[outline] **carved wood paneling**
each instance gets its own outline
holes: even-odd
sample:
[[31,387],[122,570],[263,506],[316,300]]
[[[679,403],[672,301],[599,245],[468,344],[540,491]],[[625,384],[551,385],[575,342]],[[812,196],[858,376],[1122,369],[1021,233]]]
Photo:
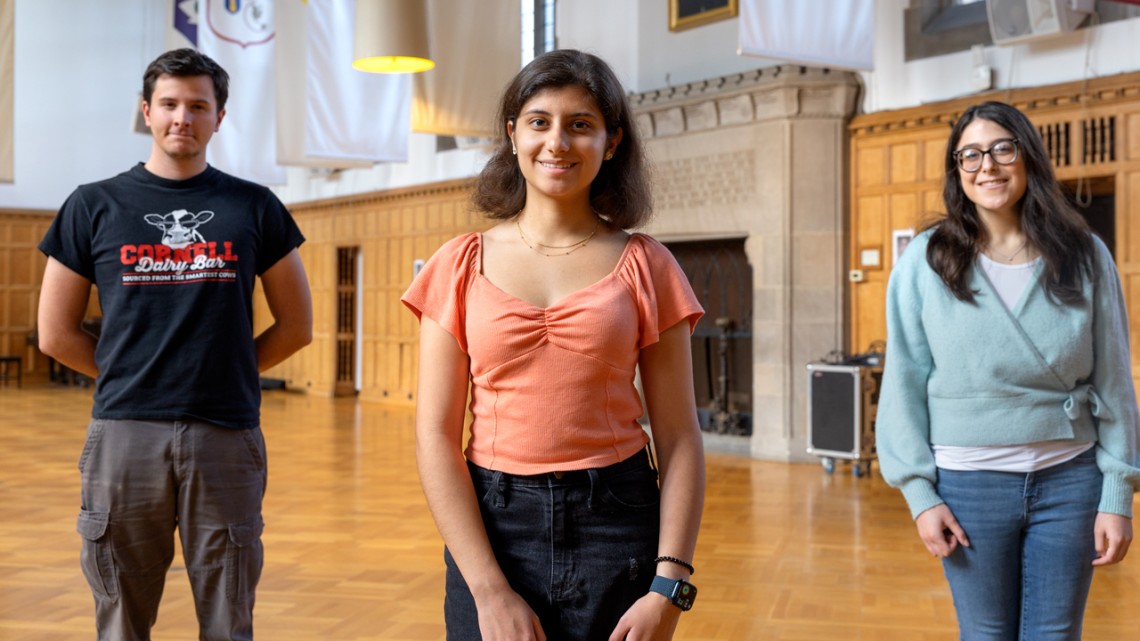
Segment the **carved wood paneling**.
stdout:
[[1140,112],[1134,112],[1123,115],[1122,120],[1126,123],[1125,132],[1122,137],[1125,141],[1125,149],[1124,160],[1129,161],[1140,161]]
[[914,141],[890,145],[890,183],[894,185],[909,183],[916,181],[919,174],[920,167],[918,161],[918,145]]
[[[1028,115],[1041,134],[1059,180],[1095,186],[1098,195],[1111,194],[1115,203],[1115,255],[1122,278],[1131,321],[1134,346],[1140,333],[1140,180],[1140,72],[1052,86],[997,92],[908,109],[856,116],[850,123],[851,145],[851,257],[858,246],[879,244],[890,247],[892,229],[916,227],[942,213],[941,192],[946,138],[954,121],[970,106],[991,98],[1013,104]],[[851,284],[851,339],[854,348],[885,338],[885,283],[890,270],[868,272],[865,281]],[[1133,349],[1134,371],[1140,371],[1140,350]]]
[[40,285],[46,259],[36,247],[51,223],[55,212],[16,210],[0,210],[0,355],[21,356],[23,360],[23,370],[28,373],[46,369],[46,357],[26,341],[35,329]]
[[885,315],[886,279],[876,274],[875,278],[871,278],[855,287],[852,294],[854,307],[859,315],[852,318],[853,333],[851,343],[853,351],[860,352],[868,348],[873,342],[881,340],[885,337]]
[[1140,221],[1134,216],[1126,215],[1126,212],[1135,212],[1140,204],[1140,169],[1124,172],[1123,180],[1118,183],[1122,188],[1117,193],[1117,246],[1116,257],[1119,264],[1131,264],[1140,263]]
[[[289,387],[331,396],[337,388],[338,247],[359,246],[362,266],[356,282],[361,294],[362,318],[358,331],[361,348],[361,380],[356,381],[362,399],[410,404],[414,399],[418,329],[416,319],[398,300],[411,281],[415,259],[428,259],[441,244],[461,233],[487,228],[487,221],[469,206],[470,181],[452,181],[446,183],[293,205],[290,209],[307,239],[300,251],[309,277],[314,309],[314,343],[265,375],[285,380]],[[262,304],[256,316],[266,324],[268,310]]]
[[854,165],[856,169],[854,176],[856,186],[861,187],[877,186],[886,184],[885,175],[885,168],[887,164],[885,153],[886,147],[879,145],[855,148],[854,156],[855,160]]
[[923,141],[924,159],[924,180],[941,183],[945,170],[945,163],[944,158],[946,142],[945,139],[949,132],[948,127],[945,134],[936,139],[927,139]]
[[918,218],[918,211],[919,194],[914,191],[890,194],[890,229],[914,229]]

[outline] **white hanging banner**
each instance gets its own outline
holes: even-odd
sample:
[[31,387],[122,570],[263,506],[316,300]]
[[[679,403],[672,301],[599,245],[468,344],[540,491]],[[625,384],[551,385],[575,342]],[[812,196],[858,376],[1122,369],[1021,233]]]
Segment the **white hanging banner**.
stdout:
[[855,70],[873,70],[874,0],[740,0],[739,25],[739,54],[768,58],[815,67]]
[[306,156],[378,162],[407,160],[409,135],[411,130],[412,80],[410,74],[379,74],[362,72],[353,68],[355,0],[309,0],[306,5],[305,44],[306,55],[305,80],[304,152]]
[[286,172],[277,162],[276,144],[275,37],[273,0],[199,0],[197,29],[198,49],[215,60],[230,74],[230,91],[223,123],[211,141],[207,154],[208,161],[217,168],[238,177],[267,185],[282,185],[286,183]]
[[277,35],[278,161],[281,165],[338,168],[367,168],[384,161],[407,161],[411,115],[411,79],[405,75],[371,74],[352,69],[354,0],[278,0],[276,17]]

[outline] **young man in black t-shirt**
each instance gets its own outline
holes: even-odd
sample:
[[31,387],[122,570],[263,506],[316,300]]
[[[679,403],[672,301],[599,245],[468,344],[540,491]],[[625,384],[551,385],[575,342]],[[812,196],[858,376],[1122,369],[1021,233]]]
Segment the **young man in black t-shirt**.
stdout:
[[[143,109],[153,140],[150,159],[113,178],[78,187],[64,204],[39,247],[49,258],[43,281],[37,322],[41,351],[96,380],[92,419],[81,459],[82,501],[77,528],[83,539],[81,565],[95,597],[98,639],[149,639],[172,555],[175,529],[180,535],[203,640],[251,639],[253,598],[263,562],[261,503],[266,484],[265,447],[259,421],[259,375],[311,341],[312,310],[307,280],[297,249],[304,239],[285,207],[267,188],[224,174],[206,163],[206,147],[224,118],[229,75],[211,59],[189,48],[160,55],[145,71]],[[255,338],[253,331],[253,288],[259,276],[274,323]],[[81,330],[92,284],[96,284],[103,318],[99,340]]]

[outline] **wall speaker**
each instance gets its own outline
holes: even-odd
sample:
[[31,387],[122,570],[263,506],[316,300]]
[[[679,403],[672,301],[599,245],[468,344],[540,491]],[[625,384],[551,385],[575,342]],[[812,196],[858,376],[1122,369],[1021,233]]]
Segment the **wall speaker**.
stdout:
[[1054,36],[1075,30],[1094,9],[1095,0],[986,0],[987,12],[990,30],[994,43],[1001,45],[1020,43]]

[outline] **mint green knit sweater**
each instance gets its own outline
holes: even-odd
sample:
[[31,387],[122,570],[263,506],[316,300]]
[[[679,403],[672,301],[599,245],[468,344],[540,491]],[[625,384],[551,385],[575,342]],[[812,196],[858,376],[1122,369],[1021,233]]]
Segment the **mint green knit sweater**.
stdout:
[[956,299],[925,260],[930,231],[916,236],[890,275],[887,298],[888,341],[876,425],[877,450],[883,475],[889,485],[900,488],[914,517],[943,502],[935,489],[936,471],[931,445],[974,446],[1014,445],[1049,440],[1096,442],[1096,460],[1105,477],[1098,511],[1131,516],[1133,491],[1140,486],[1140,459],[1136,450],[1140,417],[1133,383],[1126,309],[1114,260],[1101,240],[1094,237],[1099,275],[1097,282],[1085,282],[1086,305],[1068,306],[1050,302],[1042,285],[1040,267],[1014,309],[1008,310],[980,269],[972,269],[971,288],[976,292],[974,304]]

